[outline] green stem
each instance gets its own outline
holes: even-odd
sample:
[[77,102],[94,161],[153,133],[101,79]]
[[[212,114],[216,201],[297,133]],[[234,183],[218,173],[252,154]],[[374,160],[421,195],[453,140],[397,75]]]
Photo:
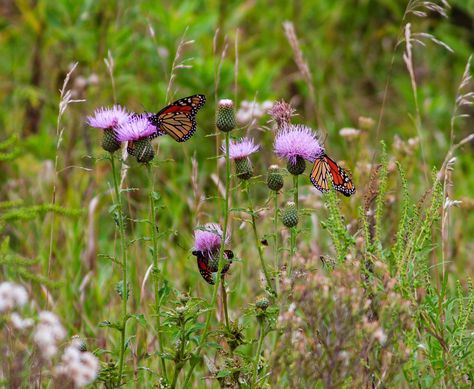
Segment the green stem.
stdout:
[[263,256],[263,252],[259,238],[256,225],[255,213],[253,208],[253,204],[250,192],[250,185],[248,181],[246,181],[246,186],[245,190],[247,194],[248,205],[249,207],[249,212],[251,216],[251,221],[255,243],[257,248],[262,269],[263,270],[267,285],[267,290],[269,290],[272,295],[276,296],[276,292],[273,288],[269,274],[267,269],[265,263]]
[[114,154],[110,153],[110,159],[112,168],[115,196],[115,200],[117,205],[118,219],[120,240],[121,244],[122,268],[122,317],[120,349],[119,364],[118,385],[120,388],[122,378],[125,349],[125,341],[127,317],[128,284],[127,281],[127,251],[125,237],[124,217],[120,191],[117,176]]
[[[225,142],[226,146],[225,150],[226,170],[224,210],[224,217],[223,232],[219,254],[218,272],[213,290],[211,302],[211,307],[215,306],[216,302],[218,288],[220,283],[222,270],[224,266],[223,255],[224,254],[225,240],[227,233],[229,210],[229,204],[230,182],[231,178],[230,167],[229,149],[230,145],[230,136],[229,132],[225,132]],[[183,388],[187,388],[194,369],[197,363],[202,348],[207,338],[211,318],[213,310],[209,310],[207,315],[204,329],[195,353],[194,352],[194,357],[191,361],[190,368],[183,384]]]
[[278,242],[279,243],[278,237],[279,233],[278,228],[278,192],[274,191],[274,226],[273,224],[274,230],[274,249],[275,271],[275,290],[278,295],[279,291],[279,277],[280,273],[279,254]]
[[[293,259],[295,255],[296,251],[297,228],[298,227],[293,227],[290,231],[290,256],[288,266],[288,275],[291,275],[292,265]],[[298,213],[299,211],[299,204],[298,181],[298,175],[293,175],[293,186],[294,186],[293,190],[294,202]]]
[[155,303],[156,327],[159,345],[161,365],[164,378],[167,379],[167,375],[165,359],[163,357],[163,338],[161,328],[161,317],[160,313],[161,307],[161,302],[159,294],[162,273],[159,268],[158,263],[158,242],[156,234],[156,211],[154,197],[155,189],[151,165],[147,164],[150,186],[150,194],[149,192],[151,217],[150,223],[151,227],[151,233],[153,248],[152,257],[153,255],[153,268],[152,272],[154,285]]
[[180,337],[181,343],[179,353],[177,356],[177,361],[176,363],[172,381],[171,388],[172,389],[176,387],[178,377],[184,365],[184,363],[183,359],[186,341],[185,334],[185,322],[183,318],[179,321],[181,322],[180,328],[181,332],[181,336]]
[[263,323],[263,319],[259,319],[260,326],[259,330],[259,338],[256,355],[254,363],[254,368],[253,383],[252,387],[256,387],[257,378],[258,374],[258,364],[259,364],[262,347],[265,335]]

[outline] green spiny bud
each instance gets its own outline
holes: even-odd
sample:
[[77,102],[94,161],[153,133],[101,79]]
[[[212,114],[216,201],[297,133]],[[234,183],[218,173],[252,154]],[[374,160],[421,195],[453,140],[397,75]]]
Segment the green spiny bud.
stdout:
[[138,140],[134,142],[134,154],[138,162],[143,163],[147,163],[151,161],[154,157],[154,151],[150,141],[148,138],[144,138]]
[[296,227],[298,223],[298,212],[296,206],[294,202],[287,202],[282,214],[282,221],[285,226],[289,228]]
[[295,162],[293,163],[289,161],[288,160],[287,167],[287,171],[293,175],[300,175],[304,173],[306,167],[306,163],[304,159],[302,157],[298,156],[297,155]]
[[242,180],[246,180],[250,179],[253,175],[253,170],[252,165],[250,160],[247,156],[246,158],[236,159],[235,158],[236,173],[237,177],[241,179]]
[[103,133],[102,148],[106,151],[112,153],[120,149],[121,144],[118,140],[116,136],[116,134],[114,130],[110,128],[108,128],[103,131]]
[[224,132],[229,132],[236,128],[236,120],[233,101],[228,99],[224,99],[219,101],[217,109],[216,120],[216,127],[220,130]]
[[260,309],[264,311],[267,309],[270,303],[268,299],[264,296],[263,297],[259,297],[256,302],[256,308]]
[[276,192],[283,188],[284,182],[282,174],[281,174],[277,165],[271,165],[268,171],[267,182],[267,184],[268,188]]

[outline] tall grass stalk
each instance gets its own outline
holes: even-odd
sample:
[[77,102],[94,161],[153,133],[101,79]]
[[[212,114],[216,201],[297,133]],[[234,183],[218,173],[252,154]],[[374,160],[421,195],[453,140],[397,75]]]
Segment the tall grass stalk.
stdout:
[[157,200],[157,196],[155,193],[155,188],[152,170],[150,164],[146,165],[148,173],[150,189],[149,197],[150,201],[150,210],[151,216],[150,220],[151,234],[153,249],[152,248],[153,267],[152,276],[154,285],[155,303],[156,327],[155,329],[157,333],[159,345],[161,365],[164,378],[167,378],[166,364],[163,355],[163,337],[161,329],[161,310],[160,287],[162,276],[162,272],[159,268],[158,263],[158,241],[156,233],[156,211],[155,200]]
[[253,378],[252,387],[256,387],[257,380],[258,374],[258,367],[262,350],[263,342],[265,337],[264,320],[262,319],[258,319],[259,323],[259,337],[256,354],[254,362],[253,370]]
[[[225,132],[225,142],[226,146],[225,151],[226,172],[225,179],[225,194],[223,215],[224,219],[222,231],[221,244],[219,252],[219,260],[217,276],[214,286],[210,306],[215,308],[217,299],[217,294],[221,278],[222,270],[224,266],[224,261],[223,259],[225,243],[228,229],[229,207],[231,172],[229,152],[230,146],[230,136],[229,132]],[[199,343],[191,361],[189,370],[186,376],[183,386],[184,388],[188,387],[195,367],[198,362],[200,353],[203,346],[207,339],[209,331],[210,321],[213,313],[213,309],[210,309],[207,315],[204,329],[200,339]],[[224,308],[227,309],[227,303]]]
[[263,252],[260,240],[257,229],[256,222],[255,213],[253,205],[252,197],[250,191],[250,184],[249,180],[245,180],[245,187],[244,191],[245,191],[247,195],[248,207],[249,207],[248,211],[251,217],[251,221],[252,229],[254,237],[255,244],[258,252],[261,265],[265,278],[267,285],[265,289],[271,294],[276,297],[276,292],[272,285],[270,276],[266,266],[265,261],[263,257]]
[[119,188],[115,163],[115,158],[113,153],[110,153],[110,159],[111,163],[115,196],[115,208],[118,220],[120,243],[122,274],[122,313],[121,317],[122,323],[120,327],[121,337],[120,344],[119,367],[118,381],[117,383],[119,387],[121,386],[125,348],[126,323],[128,319],[127,312],[128,291],[127,276],[127,246],[125,240],[125,232],[123,208],[121,198],[121,192]]

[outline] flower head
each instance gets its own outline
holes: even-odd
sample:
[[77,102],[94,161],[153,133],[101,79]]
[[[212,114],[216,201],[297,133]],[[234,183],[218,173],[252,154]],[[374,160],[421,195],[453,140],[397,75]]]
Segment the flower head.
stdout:
[[125,123],[121,125],[116,128],[117,139],[120,141],[135,141],[141,139],[146,138],[153,134],[157,129],[149,122],[148,118],[141,115],[135,116]]
[[43,358],[46,360],[50,360],[57,352],[58,348],[58,344],[66,335],[66,333],[60,322],[59,318],[51,312],[47,311],[43,311],[39,313],[39,322],[34,331],[33,338],[39,349]]
[[21,307],[26,304],[28,299],[28,295],[24,287],[20,285],[9,282],[2,282],[0,285],[0,313],[14,309],[16,307]]
[[[249,156],[259,150],[260,146],[259,145],[255,145],[253,140],[248,138],[243,138],[237,141],[231,140],[229,146],[229,155],[230,159],[234,160],[247,158]],[[223,152],[226,152],[226,147],[224,142],[221,148]]]
[[274,151],[278,157],[288,160],[289,163],[294,164],[297,162],[298,157],[313,162],[325,151],[320,144],[316,135],[310,128],[303,125],[286,125],[277,133],[274,144]]
[[233,101],[229,99],[223,99],[218,102],[216,117],[216,127],[220,130],[224,132],[229,132],[236,127],[236,120]]
[[[209,223],[205,225],[205,226],[195,230],[194,236],[195,238],[195,249],[204,253],[208,253],[208,254],[217,252],[220,248],[223,232],[221,228],[218,224],[214,223]],[[229,234],[227,234],[225,240],[226,244],[229,240]]]
[[72,381],[72,382],[77,389],[91,383],[96,379],[99,371],[99,362],[96,356],[89,352],[83,352],[72,344],[66,348],[61,359],[62,363],[56,367],[56,375],[64,380],[64,379]]
[[124,124],[127,123],[130,118],[130,114],[122,107],[119,105],[115,105],[111,108],[106,108],[102,107],[95,110],[94,115],[87,117],[87,123],[92,127],[104,129],[108,129],[115,128]]
[[295,115],[295,109],[288,103],[283,100],[276,102],[273,106],[269,111],[269,113],[277,124],[279,128],[290,123],[291,117]]

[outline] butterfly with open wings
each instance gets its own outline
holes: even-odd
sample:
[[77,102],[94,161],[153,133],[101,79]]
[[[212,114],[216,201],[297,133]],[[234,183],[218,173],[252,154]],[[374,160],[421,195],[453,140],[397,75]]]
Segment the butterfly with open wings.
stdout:
[[355,193],[356,190],[351,178],[350,173],[341,167],[334,161],[325,154],[323,154],[315,160],[310,176],[310,179],[313,185],[319,190],[324,193],[328,192],[330,189],[330,180],[335,190],[336,190],[348,197]]
[[180,99],[176,101],[164,108],[156,114],[149,115],[148,118],[149,122],[156,127],[158,131],[150,137],[155,138],[160,132],[164,132],[172,137],[178,142],[183,142],[187,140],[193,135],[196,130],[196,115],[199,109],[205,104],[206,100],[204,95],[197,94]]

